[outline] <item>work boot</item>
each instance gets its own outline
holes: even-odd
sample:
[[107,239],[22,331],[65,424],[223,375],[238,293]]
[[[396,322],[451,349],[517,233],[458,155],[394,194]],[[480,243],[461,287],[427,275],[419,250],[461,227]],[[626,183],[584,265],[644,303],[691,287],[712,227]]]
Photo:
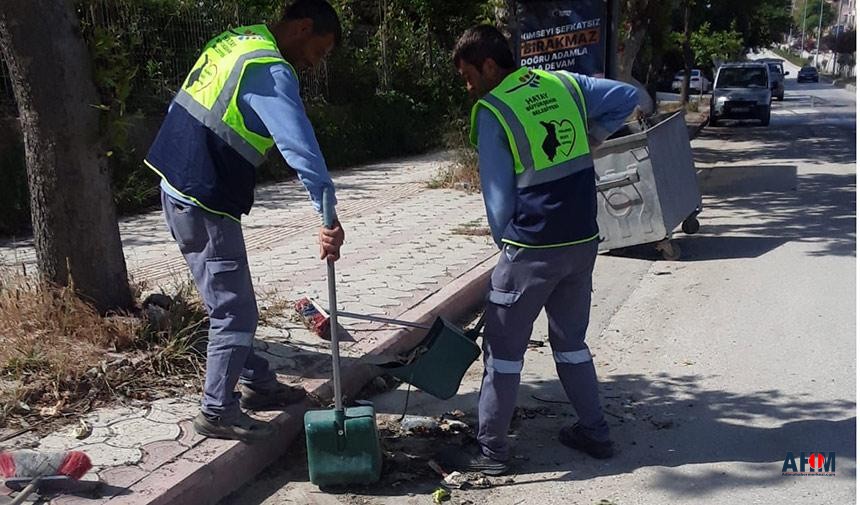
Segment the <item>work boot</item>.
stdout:
[[232,440],[238,440],[250,444],[269,439],[273,436],[274,430],[268,423],[256,420],[244,413],[240,413],[237,419],[231,422],[224,422],[220,417],[207,415],[201,411],[193,421],[194,430],[200,435],[212,438]]
[[614,449],[611,440],[599,441],[589,436],[579,424],[575,424],[569,427],[562,428],[559,433],[559,441],[566,446],[573,449],[584,452],[594,458],[599,459],[608,459],[614,455]]
[[305,390],[301,387],[294,387],[275,381],[271,385],[261,386],[252,386],[241,384],[239,390],[242,396],[240,402],[241,407],[248,410],[258,411],[273,410],[299,402],[305,399],[307,394]]
[[450,473],[456,471],[463,473],[480,473],[490,476],[497,476],[505,474],[510,468],[507,463],[493,459],[483,454],[478,442],[474,442],[461,447],[450,447],[442,451],[438,454],[434,458],[446,472]]

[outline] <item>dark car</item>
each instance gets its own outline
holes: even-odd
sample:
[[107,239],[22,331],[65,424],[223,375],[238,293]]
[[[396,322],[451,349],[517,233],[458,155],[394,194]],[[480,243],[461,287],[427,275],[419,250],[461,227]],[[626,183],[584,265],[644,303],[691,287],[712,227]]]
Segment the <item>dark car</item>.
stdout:
[[797,78],[797,83],[808,82],[819,82],[819,78],[818,73],[816,68],[808,65],[801,68],[798,73]]
[[720,67],[716,76],[710,108],[710,126],[719,126],[720,121],[726,119],[758,119],[765,127],[770,123],[772,97],[770,87],[769,66],[765,63],[751,62],[753,63],[729,63]]

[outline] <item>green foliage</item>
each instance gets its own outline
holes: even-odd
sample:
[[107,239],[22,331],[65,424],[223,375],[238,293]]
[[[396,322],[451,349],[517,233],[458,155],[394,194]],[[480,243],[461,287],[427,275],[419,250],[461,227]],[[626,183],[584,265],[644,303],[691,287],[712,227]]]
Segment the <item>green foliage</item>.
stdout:
[[836,17],[836,13],[832,4],[824,0],[804,0],[804,2],[797,2],[793,18],[794,18],[795,28],[799,30],[803,29],[805,20],[805,33],[810,36],[817,34],[819,23],[819,17],[821,17],[822,23],[822,28],[827,28],[832,24]]
[[803,57],[791,52],[783,50],[780,48],[774,48],[773,51],[779,56],[799,67],[802,67],[806,65],[811,63],[813,57]]
[[[504,7],[505,0],[330,0],[341,16],[345,40],[334,52],[319,75],[306,71],[302,78],[307,109],[328,164],[335,168],[387,157],[410,154],[442,144],[453,120],[468,116],[468,101],[464,87],[451,63],[450,52],[459,34],[474,23],[492,21],[498,8]],[[283,0],[75,0],[82,31],[91,51],[93,78],[101,100],[93,105],[101,111],[104,154],[110,158],[116,205],[121,213],[133,212],[157,203],[157,178],[141,161],[172,97],[207,40],[229,27],[277,20],[284,6]],[[0,209],[5,217],[0,226],[0,234],[7,234],[29,223],[29,205],[21,145],[0,148],[0,173],[6,183],[0,190]],[[284,177],[283,162],[269,163],[260,175],[262,180]]]
[[307,110],[315,129],[316,135],[328,164],[333,167],[341,167],[376,159],[418,152],[435,144],[435,140],[439,135],[440,122],[428,116],[428,107],[399,92],[377,93],[363,102],[338,105],[312,104]]
[[712,31],[710,23],[706,22],[691,34],[690,42],[694,57],[695,64],[704,67],[710,67],[715,60],[727,61],[738,58],[743,51],[744,47],[741,33],[735,30],[735,25],[728,31]]

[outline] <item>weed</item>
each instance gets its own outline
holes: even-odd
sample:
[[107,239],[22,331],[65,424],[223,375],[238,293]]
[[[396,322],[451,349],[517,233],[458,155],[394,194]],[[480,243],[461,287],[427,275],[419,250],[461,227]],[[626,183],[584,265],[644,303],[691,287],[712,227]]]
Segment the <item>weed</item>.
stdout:
[[202,381],[202,364],[205,359],[207,318],[205,311],[190,283],[182,284],[173,298],[161,294],[165,307],[146,301],[136,314],[111,314],[103,317],[90,305],[75,295],[73,287],[59,287],[41,281],[37,277],[6,271],[0,278],[0,427],[10,424],[26,425],[66,416],[84,414],[99,403],[127,398],[146,400],[157,387],[160,391],[192,388],[198,390]]

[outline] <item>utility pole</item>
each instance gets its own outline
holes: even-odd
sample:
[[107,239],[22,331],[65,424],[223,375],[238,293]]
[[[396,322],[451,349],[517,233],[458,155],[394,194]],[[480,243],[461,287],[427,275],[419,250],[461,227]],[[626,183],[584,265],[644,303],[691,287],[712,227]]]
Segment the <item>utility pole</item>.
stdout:
[[816,52],[815,55],[814,64],[817,68],[820,47],[823,16],[823,12],[824,0],[820,0],[820,5],[819,22],[817,38]]
[[845,31],[845,27],[842,23],[842,18],[843,0],[840,0],[836,18],[837,31],[837,35],[841,35]]
[[805,50],[805,37],[806,33],[805,31],[806,27],[807,11],[807,0],[804,0],[802,16],[801,44],[801,55],[802,57]]
[[695,0],[686,0],[684,3],[684,24],[683,53],[685,68],[682,82],[680,99],[683,106],[686,106],[689,100],[688,92],[692,68],[693,64],[692,59],[692,51],[690,45],[690,13],[692,4]]

